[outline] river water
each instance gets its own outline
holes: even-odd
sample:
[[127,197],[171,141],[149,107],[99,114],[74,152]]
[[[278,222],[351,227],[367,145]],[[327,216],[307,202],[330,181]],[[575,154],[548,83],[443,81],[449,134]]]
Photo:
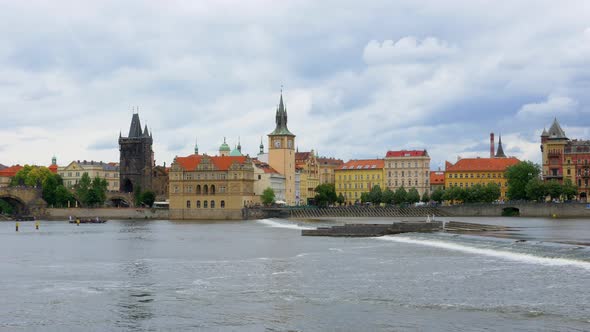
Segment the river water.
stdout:
[[[32,222],[21,222],[20,232],[15,232],[13,222],[0,222],[0,331],[173,331],[194,330],[219,331],[590,331],[590,246],[590,221],[522,218],[452,219],[515,226],[517,230],[489,237],[445,234],[408,234],[375,238],[336,238],[302,237],[299,230],[319,224],[276,219],[240,222],[109,221],[105,224],[75,226],[64,222],[42,222],[37,232]],[[322,221],[320,225],[330,225],[340,221]],[[369,218],[360,222],[376,222]]]

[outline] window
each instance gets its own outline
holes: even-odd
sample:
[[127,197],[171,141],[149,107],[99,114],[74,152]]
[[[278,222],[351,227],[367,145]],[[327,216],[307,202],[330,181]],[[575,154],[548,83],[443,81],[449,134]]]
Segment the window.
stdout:
[[259,173],[258,178],[258,180],[261,180],[261,175]]
[[187,200],[186,203],[186,207],[189,208],[191,207],[191,203],[190,200]]
[[205,199],[203,202],[203,207],[206,208],[208,207],[208,203]]
[[196,208],[200,208],[201,206],[201,202],[202,201],[198,200],[196,202]]
[[208,185],[204,185],[203,188],[203,194],[206,195],[208,194]]
[[215,208],[215,201],[213,200],[212,199],[210,203],[211,207],[210,205],[211,208]]
[[215,195],[215,185],[211,185],[210,190],[212,195]]
[[220,205],[221,208],[225,208],[225,201],[223,200],[221,200]]

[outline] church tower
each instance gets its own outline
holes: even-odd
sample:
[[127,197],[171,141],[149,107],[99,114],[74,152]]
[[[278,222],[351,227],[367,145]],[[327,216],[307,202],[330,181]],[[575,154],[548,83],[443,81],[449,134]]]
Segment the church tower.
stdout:
[[128,137],[119,136],[120,158],[120,179],[119,184],[121,192],[133,192],[140,187],[142,191],[152,190],[152,175],[154,167],[154,154],[152,149],[153,139],[146,126],[142,132],[139,115],[134,112],[132,119]]
[[295,145],[295,135],[290,132],[287,127],[287,110],[283,102],[282,92],[281,90],[280,102],[276,111],[275,120],[276,126],[274,131],[268,135],[269,139],[268,143],[269,149],[268,164],[281,174],[285,176],[285,197],[287,205],[295,205],[298,198],[295,194],[295,153],[294,149]]

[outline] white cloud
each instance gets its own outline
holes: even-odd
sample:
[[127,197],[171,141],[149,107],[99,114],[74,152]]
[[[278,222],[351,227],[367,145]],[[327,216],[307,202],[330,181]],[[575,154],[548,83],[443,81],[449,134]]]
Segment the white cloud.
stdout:
[[574,112],[578,106],[578,102],[566,96],[550,95],[546,100],[538,103],[531,103],[523,105],[519,110],[517,114],[520,117],[525,119],[532,117],[558,117],[565,114]]
[[433,60],[451,55],[457,52],[456,48],[448,45],[446,42],[433,37],[428,37],[421,41],[412,36],[408,36],[402,38],[395,42],[391,40],[386,40],[381,43],[374,40],[370,41],[366,46],[363,52],[363,58],[367,64],[391,63],[402,62],[413,62],[429,60]]

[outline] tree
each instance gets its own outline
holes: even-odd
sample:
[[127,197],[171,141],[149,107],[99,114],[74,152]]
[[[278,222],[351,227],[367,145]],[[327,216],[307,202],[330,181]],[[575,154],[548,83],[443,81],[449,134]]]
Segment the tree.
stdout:
[[407,193],[404,187],[402,186],[395,190],[393,198],[393,203],[396,204],[401,204],[406,202],[407,197]]
[[377,205],[381,203],[382,197],[382,191],[379,185],[376,185],[372,187],[370,193],[369,191],[368,200],[371,202],[375,205]]
[[392,191],[388,188],[386,188],[382,193],[381,201],[386,204],[392,204],[394,199],[394,192]]
[[106,199],[106,193],[108,185],[105,179],[101,179],[100,177],[96,176],[92,181],[87,195],[85,204],[92,206],[101,206]]
[[537,178],[532,178],[527,184],[525,188],[527,200],[534,200],[540,202],[544,202],[546,198],[547,194],[547,190],[544,182]]
[[526,186],[529,181],[534,178],[538,178],[540,173],[540,166],[530,161],[524,161],[508,167],[505,172],[505,176],[507,180],[508,189],[507,192],[507,197],[511,200],[523,200],[527,198],[526,191]]
[[42,196],[45,201],[51,206],[55,206],[56,202],[56,190],[58,186],[58,181],[57,177],[52,174],[52,175],[47,177],[44,181],[42,187]]
[[0,214],[5,214],[9,215],[13,214],[14,211],[14,207],[3,199],[0,199]]
[[453,186],[444,191],[443,200],[450,201],[454,203],[457,201],[464,201],[466,195],[465,191],[461,188],[457,186]]
[[563,184],[562,187],[562,191],[564,196],[566,200],[570,200],[574,199],[577,195],[578,190],[577,186],[574,185],[570,179],[565,179]]
[[314,198],[316,205],[321,206],[325,206],[334,204],[337,201],[338,197],[337,197],[334,184],[326,183],[317,186],[314,190],[316,194]]
[[360,199],[361,203],[365,203],[370,201],[370,200],[369,196],[370,197],[368,192],[365,192],[361,193]]
[[419,193],[415,187],[411,187],[407,193],[406,202],[410,204],[414,204],[420,201],[420,197]]
[[62,185],[58,185],[55,191],[55,206],[60,207],[68,207],[68,201],[70,204],[69,206],[74,206],[75,204],[75,200],[72,193],[66,188]]
[[154,192],[152,191],[144,191],[142,195],[142,200],[143,204],[147,205],[148,207],[152,207],[154,202],[155,202],[156,196]]
[[550,196],[552,200],[555,199],[559,199],[563,193],[563,188],[561,184],[555,180],[551,180],[545,184],[546,191],[549,196]]
[[89,173],[84,172],[80,180],[75,186],[75,193],[80,202],[84,204],[88,204],[89,198],[89,193],[91,184],[91,180],[88,174]]
[[142,189],[140,185],[138,185],[134,187],[134,198],[135,206],[140,206],[142,203]]
[[444,189],[440,188],[437,188],[437,189],[433,191],[431,199],[436,202],[438,203],[442,203],[443,199],[443,197],[445,193]]
[[483,193],[480,202],[491,203],[497,200],[501,197],[501,189],[499,185],[495,183],[490,182],[490,183],[483,187]]
[[421,201],[425,203],[429,203],[430,201],[430,194],[429,196],[428,191],[425,191],[422,196]]
[[337,203],[338,201],[339,205],[341,205],[345,203],[345,198],[343,194],[341,193],[339,193]]
[[263,191],[263,192],[261,196],[261,200],[264,205],[270,205],[274,203],[275,201],[275,193],[273,189],[269,187]]

